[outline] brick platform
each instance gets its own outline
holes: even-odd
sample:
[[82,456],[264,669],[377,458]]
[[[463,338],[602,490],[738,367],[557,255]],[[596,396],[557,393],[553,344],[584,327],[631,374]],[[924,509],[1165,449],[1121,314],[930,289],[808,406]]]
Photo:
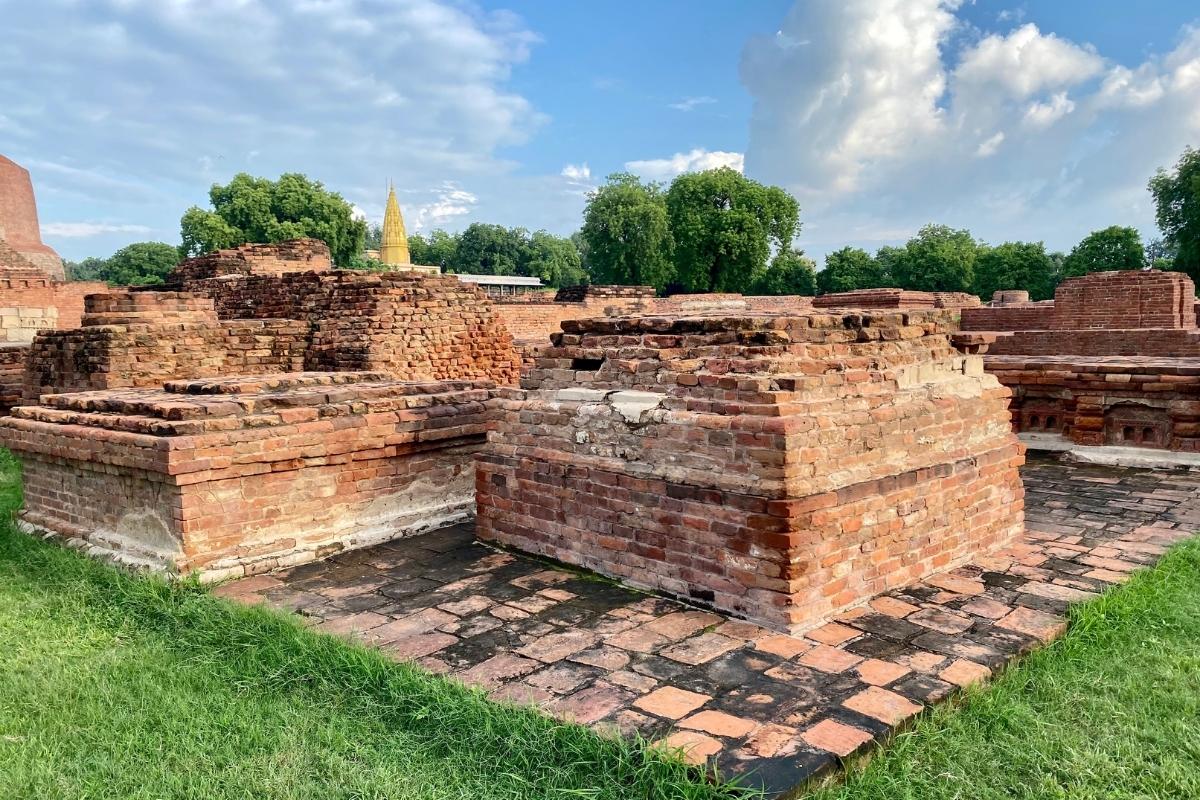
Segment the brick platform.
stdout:
[[323,241],[311,238],[299,238],[278,243],[266,244],[249,243],[233,248],[218,250],[185,260],[176,266],[169,275],[166,282],[170,285],[184,286],[188,281],[235,275],[263,275],[276,276],[296,272],[323,272],[332,269],[332,260],[329,248]]
[[1066,606],[1124,580],[1131,570],[1154,562],[1167,545],[1192,534],[1200,524],[1200,475],[1064,465],[1037,458],[1020,470],[1027,489],[1027,534],[1009,549],[876,599],[871,604],[801,638],[784,635],[474,543],[467,525],[332,557],[329,561],[227,584],[217,591],[233,598],[297,610],[321,630],[360,637],[398,658],[486,689],[494,698],[538,705],[548,712],[605,730],[634,732],[686,748],[692,760],[715,762],[723,772],[779,792],[837,764],[838,759],[882,742],[914,713],[987,676],[1016,656],[1063,632]]
[[269,372],[320,371],[373,371],[404,380],[490,380],[505,384],[516,382],[520,364],[508,333],[481,291],[450,276],[427,276],[410,273],[365,274],[339,271],[237,276],[187,281],[188,292],[133,291],[89,296],[81,328],[42,332],[34,341],[26,367],[25,400],[34,403],[40,394],[91,389],[156,386],[168,380]]
[[168,383],[163,390],[117,390],[44,396],[43,405],[19,407],[0,421],[0,442],[19,455],[24,465],[25,508],[20,517],[26,527],[76,541],[94,554],[174,572],[202,571],[211,578],[256,573],[469,518],[473,491],[472,455],[484,441],[489,383],[453,381],[426,383],[393,381],[372,373],[297,373]]
[[931,311],[871,315],[758,315],[570,321],[522,380],[522,390],[501,390],[496,428],[479,463],[477,488],[479,536],[703,603],[780,629],[801,629],[842,610],[1009,542],[1021,531],[1022,490],[1016,469],[1023,453],[1008,424],[1007,391],[983,371],[979,357],[962,354],[950,341],[950,313]]
[[998,337],[987,349],[985,368],[1013,391],[1011,411],[1015,431],[1034,434],[1031,446],[1127,446],[1189,452],[1200,452],[1200,332],[1196,325],[1194,284],[1182,273],[1128,271],[1096,273],[1062,282],[1052,303],[992,307],[963,313],[963,327],[1006,326],[1013,332]]
[[813,306],[822,309],[840,308],[885,309],[931,309],[935,308],[958,309],[979,306],[981,302],[979,298],[968,293],[958,292],[927,292],[890,288],[876,288],[826,294],[813,298]]

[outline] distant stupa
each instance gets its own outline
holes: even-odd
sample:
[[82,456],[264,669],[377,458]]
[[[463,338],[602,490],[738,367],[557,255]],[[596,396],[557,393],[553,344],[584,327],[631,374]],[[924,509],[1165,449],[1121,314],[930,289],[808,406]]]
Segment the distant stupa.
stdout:
[[389,186],[389,191],[387,199],[382,229],[380,252],[380,260],[382,264],[398,266],[411,264],[411,257],[404,223],[393,186]]

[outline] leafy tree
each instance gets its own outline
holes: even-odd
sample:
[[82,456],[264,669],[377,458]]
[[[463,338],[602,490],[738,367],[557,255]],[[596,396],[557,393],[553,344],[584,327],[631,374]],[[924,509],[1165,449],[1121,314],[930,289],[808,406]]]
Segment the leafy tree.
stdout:
[[873,274],[874,284],[865,288],[874,288],[893,287],[897,285],[895,276],[896,272],[895,265],[905,252],[905,248],[893,246],[883,246],[878,249],[874,257],[874,270]]
[[1058,280],[1053,262],[1041,242],[1008,242],[992,248],[981,248],[975,263],[975,285],[974,292],[986,301],[998,290],[1020,289],[1028,291],[1032,300],[1052,299]]
[[239,173],[226,185],[213,185],[209,194],[213,211],[193,207],[186,212],[181,221],[182,244],[179,252],[186,257],[247,242],[277,242],[304,236],[315,237],[326,242],[337,265],[345,265],[362,252],[367,223],[353,218],[351,206],[338,194],[325,189],[321,183],[295,173],[284,174],[276,182]]
[[974,268],[979,246],[967,230],[956,230],[947,226],[930,224],[923,227],[916,236],[909,240],[891,264],[891,280],[900,288],[924,291],[970,291],[974,282]]
[[408,237],[409,246],[412,263],[420,265],[437,265],[445,271],[454,258],[458,245],[458,236],[436,228],[426,236],[419,233],[414,233]]
[[781,188],[761,184],[728,167],[682,174],[673,181],[665,197],[671,234],[675,244],[674,261],[678,281],[690,291],[745,292],[766,267],[772,248],[783,250],[790,246],[799,226],[797,201]]
[[545,231],[537,231],[531,237],[526,249],[526,257],[524,263],[520,266],[521,274],[540,278],[545,285],[557,287],[577,285],[585,281],[586,276],[583,270],[580,253],[571,239],[550,234]]
[[616,173],[608,177],[605,184],[589,194],[580,235],[587,258],[588,271],[592,281],[601,284],[651,285],[660,291],[673,279],[674,270],[671,262],[672,242],[665,199],[660,186],[654,182],[643,184],[638,177],[628,173]]
[[824,268],[816,275],[816,284],[821,294],[826,294],[842,292],[865,288],[875,288],[879,287],[880,271],[878,263],[865,250],[847,246],[826,256]]
[[101,276],[106,266],[106,259],[94,257],[88,257],[79,262],[72,262],[68,261],[64,263],[65,273],[68,280],[75,281],[101,281],[105,279]]
[[1174,251],[1173,261],[1175,269],[1185,272],[1195,280],[1200,280],[1200,151],[1187,146],[1177,163],[1174,172],[1167,172],[1160,168],[1150,180],[1149,187],[1156,205],[1156,221],[1164,236],[1166,245]]
[[87,280],[104,281],[112,285],[123,286],[162,285],[166,276],[179,261],[178,249],[171,245],[159,242],[142,242],[129,245],[119,250],[107,259],[89,258],[71,267],[69,275],[74,280]]
[[[366,228],[364,242],[364,249],[369,250],[380,250],[382,245],[382,225],[379,223],[369,223]],[[411,249],[411,236],[410,238],[410,251]]]
[[1144,266],[1145,255],[1139,232],[1131,227],[1111,226],[1105,229],[1092,232],[1073,248],[1063,263],[1063,271],[1066,276],[1078,276],[1098,271],[1137,270]]
[[521,228],[509,229],[497,224],[472,223],[459,236],[454,255],[448,266],[448,271],[461,274],[482,274],[502,276],[518,275],[520,266],[526,258],[527,232]]
[[817,286],[817,276],[814,262],[799,251],[790,249],[779,252],[772,261],[769,267],[758,276],[751,288],[752,293],[756,295],[800,295],[811,296],[816,294]]

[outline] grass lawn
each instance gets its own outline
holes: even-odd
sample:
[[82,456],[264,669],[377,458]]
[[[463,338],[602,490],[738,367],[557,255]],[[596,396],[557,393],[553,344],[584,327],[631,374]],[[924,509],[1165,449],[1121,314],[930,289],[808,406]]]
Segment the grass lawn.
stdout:
[[[481,694],[389,661],[374,652],[304,630],[283,614],[226,604],[196,587],[133,577],[61,548],[32,540],[0,522],[0,798],[413,798],[719,798],[733,795],[637,745],[604,739],[581,727],[556,724],[534,712],[491,704]],[[988,688],[926,717],[842,784],[815,791],[819,800],[893,798],[1200,798],[1200,542],[1180,546],[1156,569],[1139,575],[1132,584],[1077,610],[1068,638],[1026,660]],[[0,450],[0,512],[19,503],[15,465]]]
[[1138,573],[1130,583],[1073,610],[1071,632],[1062,640],[1020,662],[989,687],[971,692],[960,706],[938,708],[839,784],[814,793],[810,800],[972,800],[1010,799],[1131,800],[1200,798],[1200,540],[1191,540],[1173,549],[1155,568]]
[[[382,798],[498,800],[502,798],[715,798],[731,796],[675,761],[664,760],[633,744],[602,738],[580,726],[557,724],[534,712],[490,703],[482,694],[389,661],[374,652],[305,630],[285,616],[264,610],[239,608],[197,588],[132,577],[57,546],[35,541],[0,523],[0,798],[198,798]],[[14,464],[2,450],[4,512],[19,502]]]

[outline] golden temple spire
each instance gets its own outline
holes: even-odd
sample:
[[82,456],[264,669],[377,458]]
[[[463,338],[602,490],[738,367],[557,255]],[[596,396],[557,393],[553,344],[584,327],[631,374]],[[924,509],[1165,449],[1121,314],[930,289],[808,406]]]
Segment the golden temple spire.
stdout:
[[380,252],[380,261],[386,265],[406,265],[411,263],[411,258],[404,223],[393,187],[390,183],[382,229]]

